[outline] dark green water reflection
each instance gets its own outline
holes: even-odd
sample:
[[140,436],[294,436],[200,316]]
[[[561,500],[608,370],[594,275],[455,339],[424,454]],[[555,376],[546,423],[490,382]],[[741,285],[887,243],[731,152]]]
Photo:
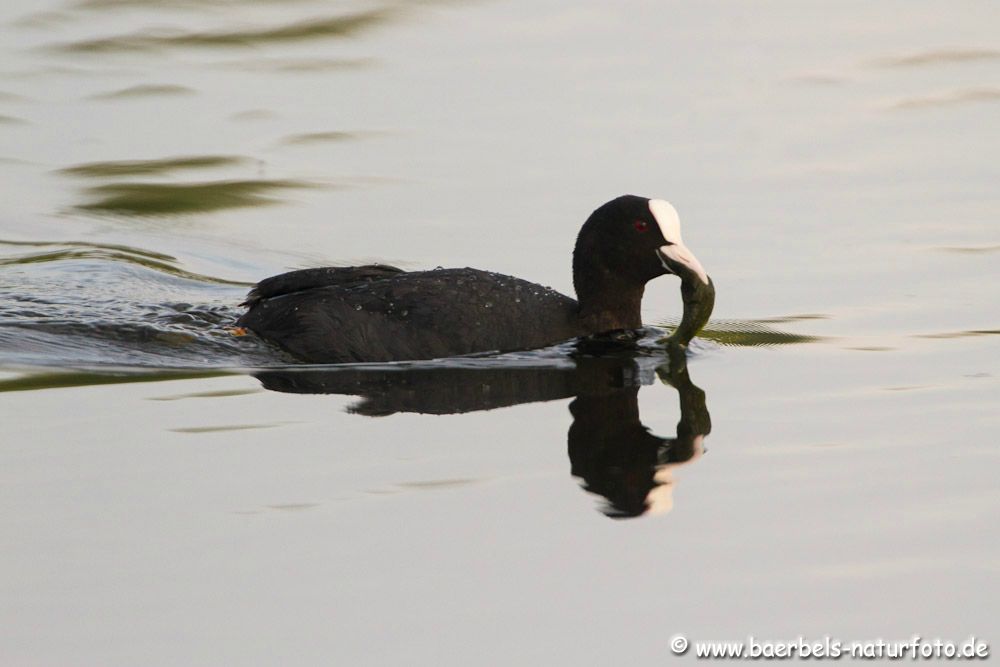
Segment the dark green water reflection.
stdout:
[[254,179],[183,183],[111,183],[86,189],[85,193],[92,197],[92,201],[76,206],[78,210],[124,215],[164,215],[202,213],[228,209],[275,204],[282,201],[273,194],[286,189],[313,187],[305,182],[292,180],[266,180]]
[[132,370],[118,371],[113,370],[85,371],[62,370],[53,372],[43,372],[31,371],[19,374],[12,378],[0,379],[0,392],[25,391],[119,384],[159,382],[186,379],[196,379],[225,376],[232,373],[217,371],[178,371],[162,370],[153,372]]
[[239,156],[206,155],[202,156],[183,156],[144,160],[128,160],[93,162],[76,165],[59,170],[62,174],[90,178],[110,178],[130,176],[141,176],[153,174],[161,174],[180,170],[214,168],[244,164],[250,161],[250,158]]
[[0,266],[14,266],[85,259],[116,262],[138,265],[167,275],[207,284],[249,286],[249,283],[200,274],[182,269],[174,256],[153,251],[117,244],[105,244],[79,241],[57,242],[22,241],[0,240],[0,246],[34,248],[39,249],[25,253],[11,254],[0,257]]
[[170,48],[241,48],[271,44],[290,43],[321,39],[350,37],[384,23],[398,15],[399,9],[382,8],[338,16],[322,17],[275,26],[256,29],[205,31],[180,31],[170,34],[161,34],[150,31],[141,31],[109,37],[74,41],[54,47],[57,52],[73,54],[103,54],[119,52],[152,51]]
[[89,99],[110,101],[137,98],[184,95],[196,95],[196,90],[186,86],[167,84],[140,84],[137,85],[92,95]]

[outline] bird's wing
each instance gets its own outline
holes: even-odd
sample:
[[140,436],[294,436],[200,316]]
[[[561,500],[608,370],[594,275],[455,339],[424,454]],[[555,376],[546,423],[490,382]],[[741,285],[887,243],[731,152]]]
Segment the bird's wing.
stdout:
[[330,267],[314,268],[292,271],[264,279],[255,285],[248,294],[246,300],[240,305],[251,307],[264,299],[320,287],[344,285],[372,281],[403,273],[402,269],[387,265],[373,264],[353,267]]

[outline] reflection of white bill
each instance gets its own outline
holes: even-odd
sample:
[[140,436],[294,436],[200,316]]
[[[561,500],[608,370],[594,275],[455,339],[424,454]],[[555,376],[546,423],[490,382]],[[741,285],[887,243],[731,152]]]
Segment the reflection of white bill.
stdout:
[[666,464],[657,468],[653,478],[657,485],[649,491],[646,497],[647,513],[649,515],[669,513],[673,507],[673,492],[675,481],[673,476],[675,468],[689,464],[697,460],[704,453],[703,435],[696,435],[693,441],[693,455],[684,462]]

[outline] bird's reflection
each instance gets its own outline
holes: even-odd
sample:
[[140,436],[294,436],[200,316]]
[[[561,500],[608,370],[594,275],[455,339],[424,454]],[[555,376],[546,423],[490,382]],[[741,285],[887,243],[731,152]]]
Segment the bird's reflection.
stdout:
[[569,430],[568,445],[572,474],[582,479],[584,488],[607,499],[604,513],[613,518],[628,518],[650,513],[663,513],[672,509],[673,471],[678,466],[696,459],[703,451],[703,439],[712,429],[704,392],[691,382],[683,351],[674,351],[668,362],[657,366],[656,373],[660,379],[676,388],[680,399],[681,416],[675,438],[666,438],[653,434],[641,423],[637,398],[639,387],[636,383],[622,382],[606,392],[580,392],[569,406],[574,420]]
[[[592,341],[557,364],[531,365],[484,361],[463,364],[356,367],[270,371],[256,374],[266,389],[284,392],[356,395],[362,398],[349,411],[368,416],[384,416],[401,412],[445,415],[491,409],[527,403],[575,397],[569,407],[573,420],[568,433],[568,450],[572,474],[580,479],[583,488],[606,499],[604,513],[611,518],[628,518],[671,509],[674,468],[698,458],[711,427],[704,391],[693,384],[688,373],[685,349],[677,345],[653,356],[628,345],[613,345],[596,350]],[[678,391],[681,416],[675,437],[667,438],[653,434],[641,423],[637,399],[639,388],[658,379]]]

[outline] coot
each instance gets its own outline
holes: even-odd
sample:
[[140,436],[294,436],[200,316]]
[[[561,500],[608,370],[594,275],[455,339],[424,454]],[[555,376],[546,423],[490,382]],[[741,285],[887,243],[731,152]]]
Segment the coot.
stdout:
[[243,305],[250,308],[236,323],[304,361],[314,363],[376,362],[438,358],[479,352],[535,349],[580,336],[641,328],[640,305],[647,281],[666,273],[680,274],[687,285],[698,284],[711,288],[711,282],[698,260],[682,242],[679,218],[674,208],[666,201],[625,194],[595,209],[579,233],[573,255],[573,279],[578,301],[538,284],[505,275],[469,268],[407,272],[388,265],[316,268],[289,272],[263,280],[252,289]]

